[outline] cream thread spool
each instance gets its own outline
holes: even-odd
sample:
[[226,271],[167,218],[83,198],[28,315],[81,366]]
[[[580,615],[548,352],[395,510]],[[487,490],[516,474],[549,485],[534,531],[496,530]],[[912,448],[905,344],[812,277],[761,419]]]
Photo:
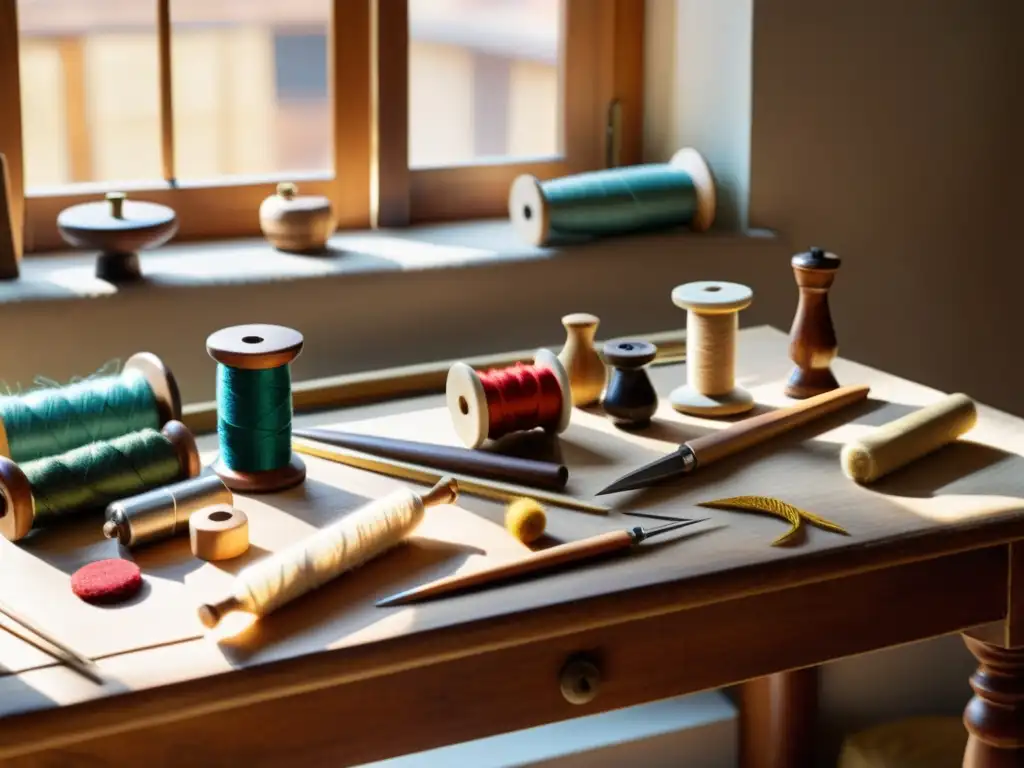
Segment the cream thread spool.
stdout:
[[956,440],[975,426],[977,419],[976,404],[963,393],[950,394],[937,402],[881,426],[862,438],[847,443],[841,450],[840,459],[842,470],[847,477],[859,483],[868,484]]
[[214,628],[226,613],[245,612],[260,617],[265,616],[344,573],[362,565],[397,545],[420,524],[427,507],[453,503],[458,497],[458,485],[452,478],[444,477],[424,495],[405,489],[398,490],[364,506],[281,551],[260,560],[239,573],[228,597],[215,603],[201,605],[198,610],[199,618],[206,627]]
[[752,302],[753,292],[749,287],[731,282],[705,281],[685,284],[676,287],[671,294],[674,305],[687,310],[686,339],[686,363],[687,383],[675,389],[670,396],[673,408],[679,412],[704,416],[724,416],[750,411],[754,405],[753,396],[735,383],[735,365],[737,352],[738,314]]
[[218,476],[213,474],[179,482],[112,503],[107,508],[103,534],[110,539],[116,539],[124,546],[132,548],[159,542],[187,532],[191,515],[212,507],[232,508],[233,494]]
[[205,561],[216,561],[232,559],[241,555],[248,551],[250,545],[249,536],[248,519],[243,511],[229,507],[211,507],[192,514],[189,520],[190,545],[194,556]]

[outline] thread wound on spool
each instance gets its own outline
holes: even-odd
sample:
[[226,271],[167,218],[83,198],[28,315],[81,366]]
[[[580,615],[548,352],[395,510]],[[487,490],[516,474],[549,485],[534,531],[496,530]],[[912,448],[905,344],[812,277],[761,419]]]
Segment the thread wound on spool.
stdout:
[[222,460],[233,469],[250,472],[274,470],[286,465],[291,457],[292,400],[290,371],[287,366],[262,370],[243,370],[220,365],[217,372],[218,422]]
[[61,388],[45,388],[17,396],[0,397],[0,415],[6,435],[10,458],[18,462],[25,462],[62,453],[96,441],[104,440],[145,429],[158,429],[162,424],[157,402],[149,382],[141,372],[127,369],[119,376],[96,377]]
[[114,500],[174,481],[181,476],[182,470],[177,450],[166,436],[154,430],[143,430],[103,442],[93,443],[63,454],[26,463],[21,468],[31,486],[37,524],[47,524],[73,512],[101,507]]

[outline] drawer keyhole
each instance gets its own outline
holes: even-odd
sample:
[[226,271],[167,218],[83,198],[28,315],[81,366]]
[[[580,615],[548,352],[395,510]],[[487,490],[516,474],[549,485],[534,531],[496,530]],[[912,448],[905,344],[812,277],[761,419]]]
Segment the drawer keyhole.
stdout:
[[601,672],[595,662],[589,657],[580,656],[570,658],[563,667],[560,673],[560,687],[563,697],[571,704],[580,705],[588,703],[596,697],[601,684]]

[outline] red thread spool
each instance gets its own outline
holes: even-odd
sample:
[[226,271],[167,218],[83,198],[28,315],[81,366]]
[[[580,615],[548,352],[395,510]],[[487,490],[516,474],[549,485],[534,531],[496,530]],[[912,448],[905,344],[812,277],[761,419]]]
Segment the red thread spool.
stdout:
[[446,387],[446,399],[456,433],[467,447],[477,448],[489,439],[496,439],[513,432],[542,428],[551,433],[561,433],[568,427],[572,406],[568,377],[564,368],[555,355],[547,350],[538,350],[533,365],[518,364],[512,367],[479,373],[464,363],[455,363],[449,370]]

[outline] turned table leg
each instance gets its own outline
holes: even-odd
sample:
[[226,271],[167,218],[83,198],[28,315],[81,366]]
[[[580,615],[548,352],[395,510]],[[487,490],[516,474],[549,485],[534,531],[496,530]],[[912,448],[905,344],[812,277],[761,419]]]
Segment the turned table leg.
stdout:
[[969,736],[963,764],[964,768],[1006,768],[1024,766],[1024,648],[1005,649],[966,635],[963,640],[980,664],[970,681],[974,694],[965,711],[964,720]]
[[745,768],[810,768],[814,765],[818,698],[818,667],[811,667],[750,680],[742,685],[740,707],[740,767]]

